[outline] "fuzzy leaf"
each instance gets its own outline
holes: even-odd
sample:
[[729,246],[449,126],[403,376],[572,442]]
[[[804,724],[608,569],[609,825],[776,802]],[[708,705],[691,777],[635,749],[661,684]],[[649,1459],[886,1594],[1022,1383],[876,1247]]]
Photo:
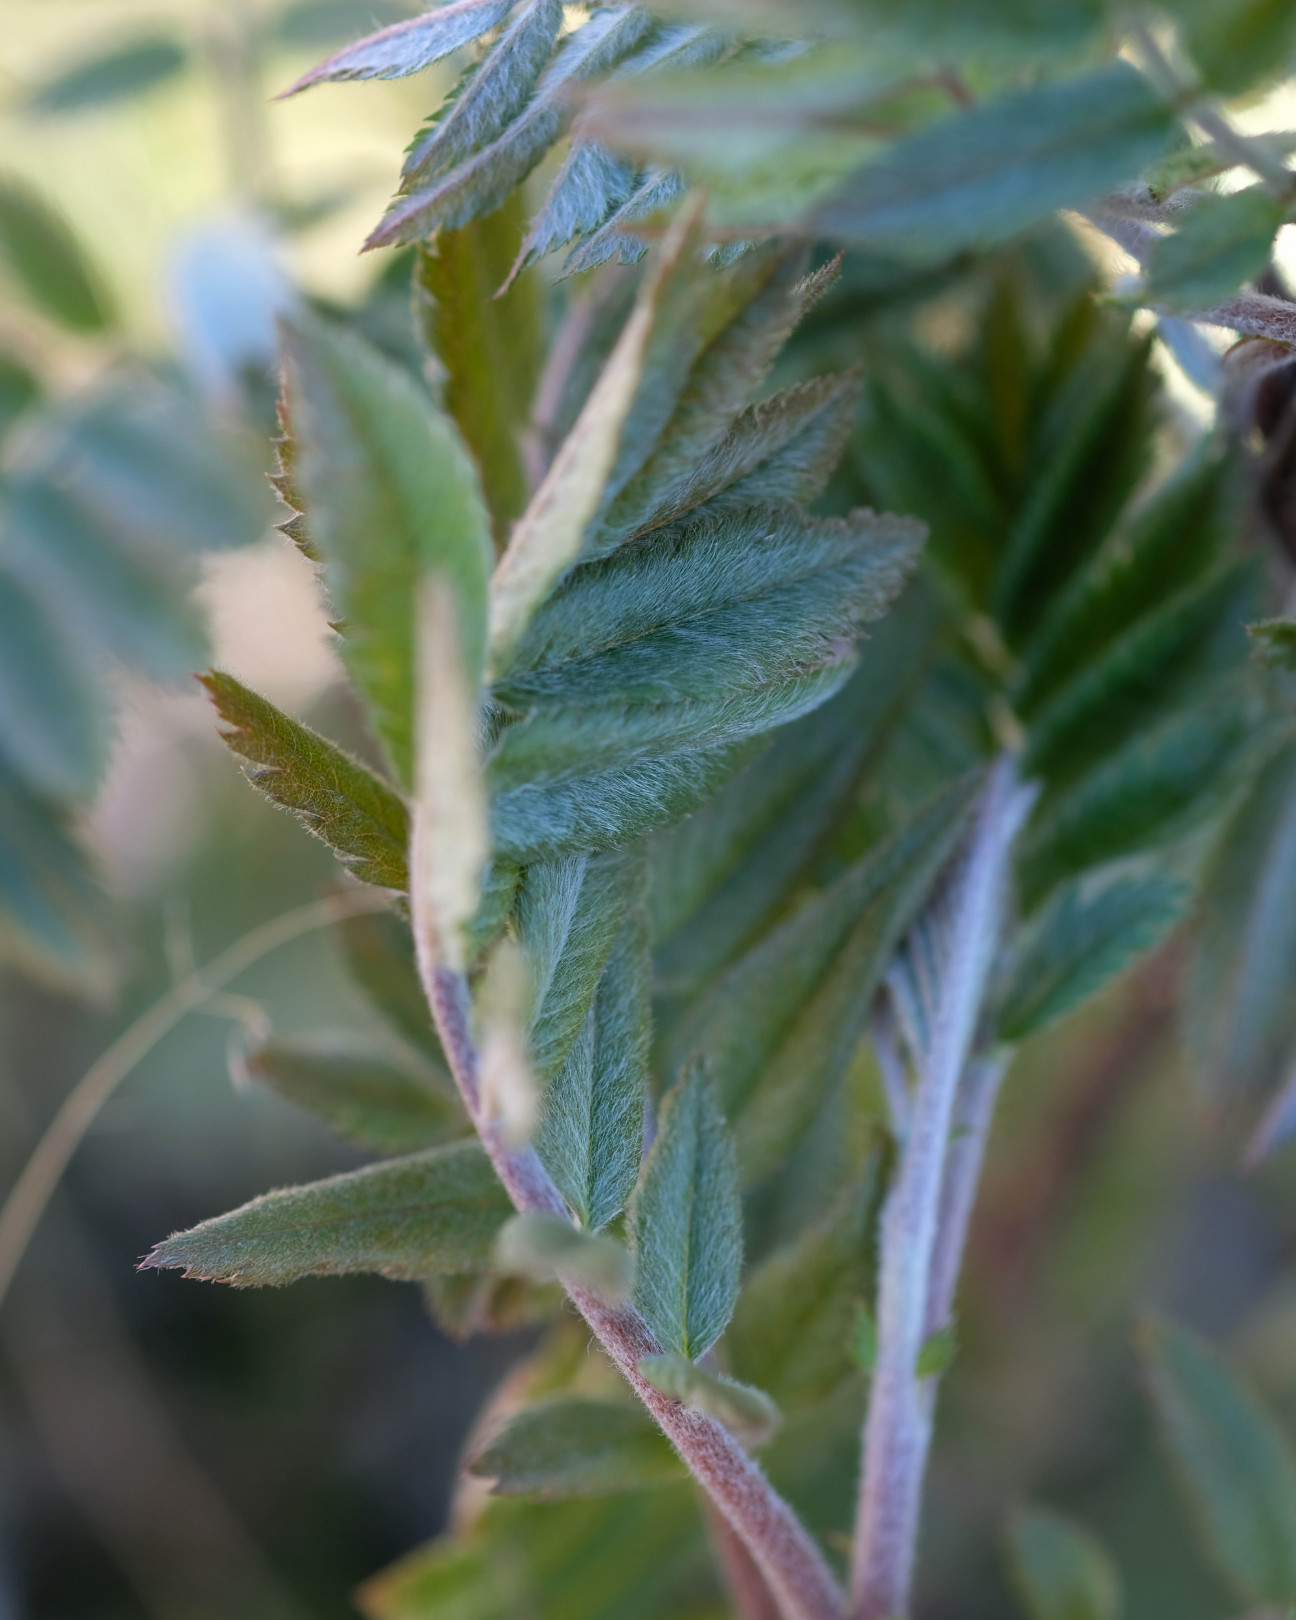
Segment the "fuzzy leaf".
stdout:
[[1054,209],[1078,204],[1132,179],[1166,150],[1174,128],[1174,112],[1132,67],[1120,61],[1068,82],[1010,91],[978,107],[904,137],[861,170],[818,210],[814,225],[824,234],[919,258],[936,258],[970,246],[989,247],[1006,240]]
[[555,458],[541,486],[518,523],[491,585],[490,636],[492,673],[497,675],[508,667],[538,608],[581,552],[587,527],[603,502],[605,489],[616,465],[621,436],[639,390],[646,355],[660,314],[671,309],[681,262],[694,251],[695,231],[687,217],[668,236],[653,275],[644,283],[631,314],[582,411]]
[[561,0],[526,0],[452,102],[443,111],[429,130],[413,143],[403,169],[403,189],[408,190],[448,171],[498,136],[528,106],[541,71],[548,65],[563,18]]
[[514,275],[576,237],[585,237],[597,229],[628,200],[635,188],[636,171],[634,165],[595,141],[575,139],[553,182],[541,210],[530,225],[514,266]]
[[724,1331],[737,1301],[742,1255],[742,1221],[735,1156],[710,1078],[701,1067],[691,1064],[663,1102],[659,1131],[631,1205],[630,1218],[636,1261],[635,1302],[664,1348],[694,1361],[705,1353]]
[[394,24],[349,45],[301,77],[281,95],[285,98],[321,82],[363,79],[392,79],[419,72],[494,28],[506,16],[515,0],[452,0],[417,17]]
[[1261,750],[1265,738],[1234,694],[1226,691],[1175,715],[1154,730],[1134,738],[1073,787],[1042,808],[1023,841],[1020,858],[1021,881],[1027,905],[1033,907],[1056,883],[1093,865],[1172,843],[1224,805],[1250,752]]
[[571,1397],[551,1399],[525,1408],[510,1419],[506,1427],[470,1457],[466,1465],[469,1474],[493,1481],[493,1495],[526,1495],[548,1500],[642,1489],[680,1479],[680,1466],[666,1439],[643,1410],[630,1404]]
[[512,288],[505,297],[495,298],[517,247],[520,196],[487,217],[455,231],[443,231],[419,255],[415,294],[426,341],[444,370],[444,402],[476,460],[492,516],[497,547],[506,543],[510,525],[527,504],[528,487],[518,439],[527,422],[539,364],[539,311],[536,290],[530,277]]
[[383,1153],[404,1153],[425,1148],[466,1132],[467,1123],[447,1072],[429,1069],[416,1076],[408,1067],[398,1067],[380,1052],[356,1050],[352,1047],[271,1042],[248,1054],[248,1070],[286,1099],[316,1114],[340,1136]]
[[1187,314],[1208,309],[1234,294],[1244,284],[1255,281],[1268,264],[1278,230],[1284,222],[1287,209],[1265,186],[1257,185],[1224,196],[1206,194],[1178,217],[1175,233],[1155,241],[1148,262],[1148,275],[1141,297],[1146,303]]
[[776,1405],[764,1391],[695,1365],[682,1355],[670,1354],[644,1356],[637,1364],[637,1371],[657,1390],[722,1423],[751,1446],[764,1444],[773,1436],[781,1421],[781,1415]]
[[1284,1433],[1216,1353],[1182,1328],[1168,1322],[1148,1323],[1141,1339],[1145,1376],[1164,1442],[1186,1502],[1220,1570],[1243,1601],[1282,1603],[1296,1598],[1296,1462]]
[[1121,1595],[1119,1578],[1109,1555],[1090,1533],[1072,1521],[1052,1512],[1034,1508],[1017,1511],[1008,1523],[1007,1544],[1012,1575],[1031,1620],[1117,1620]]
[[714,1063],[734,1125],[745,1181],[756,1181],[775,1166],[809,1123],[829,1089],[844,1073],[860,1037],[872,997],[899,940],[915,918],[964,829],[972,792],[971,784],[960,781],[910,816],[905,826],[854,865],[829,888],[812,897],[719,978],[675,1037],[676,1052],[701,1051]]
[[0,179],[0,258],[31,301],[55,322],[77,332],[100,332],[112,326],[114,319],[111,305],[97,275],[67,223],[38,194],[19,181]]
[[536,1148],[567,1202],[587,1230],[598,1230],[620,1212],[634,1187],[640,1167],[651,1026],[650,969],[646,910],[643,900],[645,870],[641,858],[621,862],[620,889],[612,914],[616,931],[587,1014],[544,1097]]
[[626,918],[638,880],[638,864],[623,857],[591,857],[581,854],[529,867],[519,892],[516,913],[517,936],[529,956],[535,978],[535,1007],[529,1044],[538,1074],[549,1080],[562,1066],[584,1026],[603,970]]
[[456,228],[500,205],[514,188],[523,181],[570,124],[574,114],[571,91],[584,80],[602,74],[633,49],[649,25],[648,16],[638,5],[600,9],[563,41],[552,62],[541,75],[529,102],[497,137],[454,168],[396,201],[368,240],[367,247],[394,246],[422,240],[438,229]]
[[316,733],[294,721],[229,675],[215,670],[200,679],[228,728],[220,733],[231,750],[249,763],[245,768],[249,780],[272,801],[295,814],[308,830],[330,846],[346,867],[362,880],[402,892],[408,888],[407,850],[410,830],[406,808],[398,794],[374,772]]
[[615,1239],[581,1230],[562,1217],[546,1213],[515,1214],[500,1231],[495,1257],[497,1268],[543,1282],[562,1277],[590,1289],[611,1305],[623,1301],[633,1285],[634,1265],[632,1257]]
[[870,1296],[874,1265],[870,1241],[879,1193],[878,1163],[875,1155],[862,1178],[808,1231],[764,1260],[746,1282],[725,1341],[734,1376],[764,1388],[788,1411],[809,1407],[826,1398],[852,1370],[851,1336],[861,1300]]
[[285,1284],[305,1276],[373,1272],[402,1280],[491,1269],[497,1234],[513,1212],[481,1146],[465,1143],[412,1155],[300,1187],[269,1193],[230,1213],[168,1238],[153,1249],[143,1267],[182,1269],[186,1275],[247,1287]]
[[293,475],[306,503],[312,542],[323,556],[329,592],[345,624],[342,652],[401,782],[412,781],[416,613],[419,581],[435,571],[446,578],[453,593],[459,649],[469,686],[475,691],[484,656],[486,591],[494,551],[477,472],[453,422],[435,408],[408,373],[351,334],[314,319],[298,322],[286,333],[285,358],[291,431],[296,442]]
[[636,225],[645,227],[654,220],[660,220],[687,190],[686,180],[679,171],[654,168],[647,171],[644,177],[605,223],[573,248],[563,267],[564,276],[587,272],[614,259],[623,265],[637,262],[648,250],[647,237],[634,229]]
[[1028,928],[1017,949],[998,1024],[1000,1039],[1017,1042],[1043,1029],[1080,1006],[1144,954],[1159,945],[1187,911],[1192,894],[1189,885],[1161,873],[1104,874],[1100,872],[1086,875],[1058,889]]

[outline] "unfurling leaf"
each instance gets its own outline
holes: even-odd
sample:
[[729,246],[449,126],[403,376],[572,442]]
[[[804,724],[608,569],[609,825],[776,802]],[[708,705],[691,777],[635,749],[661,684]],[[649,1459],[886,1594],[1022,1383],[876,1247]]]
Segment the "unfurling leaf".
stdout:
[[682,1469],[664,1436],[640,1406],[570,1397],[552,1399],[529,1406],[510,1418],[505,1428],[469,1457],[466,1470],[477,1477],[493,1480],[492,1495],[525,1495],[545,1500],[637,1490],[679,1480]]
[[635,1269],[631,1254],[612,1238],[583,1231],[556,1214],[530,1213],[515,1215],[500,1232],[495,1252],[495,1265],[500,1270],[543,1282],[559,1277],[590,1290],[610,1304],[626,1299],[633,1285]]
[[1029,1508],[1013,1514],[1006,1533],[1009,1562],[1014,1581],[1031,1620],[1118,1620],[1121,1594],[1119,1577],[1107,1552],[1088,1531],[1071,1520],[1048,1510]]
[[287,331],[284,344],[288,428],[294,441],[291,468],[294,489],[304,504],[311,543],[323,561],[326,585],[344,627],[340,649],[401,784],[413,781],[416,638],[422,582],[433,573],[446,581],[463,680],[474,698],[483,662],[487,584],[493,557],[490,526],[475,466],[455,426],[405,371],[354,335],[315,319],[301,318]]
[[773,1437],[781,1421],[781,1415],[775,1402],[762,1390],[701,1368],[682,1355],[670,1353],[640,1358],[637,1371],[658,1391],[680,1401],[692,1409],[719,1421],[751,1445],[762,1445]]
[[381,1051],[357,1049],[354,1045],[289,1043],[272,1041],[246,1054],[247,1070],[288,1100],[316,1114],[340,1136],[381,1152],[406,1153],[467,1133],[467,1121],[447,1073],[429,1068],[420,1074],[396,1065]]
[[497,1237],[512,1209],[481,1146],[468,1142],[397,1159],[311,1184],[267,1194],[236,1210],[166,1239],[152,1250],[142,1267],[182,1269],[186,1275],[243,1287],[283,1285],[305,1276],[373,1272],[401,1280],[490,1270]]
[[272,801],[295,814],[308,830],[332,848],[344,865],[361,880],[404,893],[408,886],[407,856],[409,817],[402,799],[382,778],[318,734],[295,721],[225,672],[213,671],[200,678],[227,728],[220,733],[231,750],[246,762],[247,778]]
[[1286,1435],[1218,1355],[1185,1330],[1167,1321],[1148,1323],[1140,1339],[1146,1380],[1168,1455],[1187,1504],[1217,1564],[1242,1601],[1282,1603],[1296,1599],[1296,1461]]
[[706,1353],[724,1331],[737,1301],[742,1257],[742,1224],[735,1153],[708,1074],[699,1064],[690,1064],[663,1103],[659,1131],[631,1205],[630,1220],[637,1271],[635,1301],[663,1347],[692,1361]]

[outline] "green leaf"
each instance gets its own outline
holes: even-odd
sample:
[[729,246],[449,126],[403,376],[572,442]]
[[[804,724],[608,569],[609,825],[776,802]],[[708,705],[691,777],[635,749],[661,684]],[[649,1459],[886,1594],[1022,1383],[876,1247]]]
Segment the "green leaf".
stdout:
[[296,442],[293,476],[307,507],[311,541],[323,557],[330,594],[345,624],[341,650],[401,782],[412,781],[415,632],[419,580],[443,574],[453,594],[459,645],[471,690],[476,690],[484,660],[486,600],[493,550],[477,472],[453,422],[435,408],[408,373],[354,335],[313,319],[299,319],[285,336],[285,358],[291,432]]
[[736,1377],[764,1388],[789,1412],[811,1406],[830,1395],[852,1371],[855,1364],[850,1343],[861,1300],[871,1295],[874,1265],[871,1236],[880,1190],[876,1155],[861,1178],[814,1224],[793,1242],[775,1251],[752,1273],[744,1287],[725,1339],[729,1362]]
[[680,1401],[690,1408],[723,1424],[750,1446],[762,1445],[772,1438],[781,1423],[779,1408],[764,1391],[699,1367],[681,1355],[669,1353],[642,1357],[637,1364],[637,1371],[658,1391]]
[[444,403],[476,460],[491,513],[497,548],[507,543],[510,525],[527,504],[528,482],[519,440],[527,425],[541,357],[538,296],[534,278],[524,278],[498,297],[519,240],[521,197],[518,193],[503,208],[456,231],[443,231],[420,252],[416,274],[416,298],[426,342],[443,369]]
[[610,911],[616,932],[587,1012],[561,1067],[554,1073],[543,1099],[536,1148],[571,1209],[585,1228],[597,1231],[621,1211],[637,1180],[643,1148],[643,1127],[651,1027],[651,986],[648,929],[644,892],[645,868],[641,858],[622,862],[621,892]]
[[1114,63],[1067,82],[1010,91],[985,104],[903,138],[862,169],[817,211],[814,224],[822,234],[920,258],[936,258],[967,247],[989,247],[1005,241],[1054,209],[1078,204],[1132,179],[1165,151],[1175,126],[1173,112],[1129,64]]
[[4,439],[23,413],[39,400],[42,390],[39,380],[24,362],[11,353],[0,351],[0,442]]
[[525,0],[489,51],[462,82],[457,94],[442,107],[430,126],[410,147],[402,172],[402,189],[407,191],[447,172],[501,135],[509,124],[524,112],[534,93],[537,79],[549,62],[563,19],[561,0]]
[[811,1121],[831,1088],[844,1074],[861,1036],[872,998],[899,941],[918,913],[964,830],[974,785],[964,780],[947,789],[910,816],[905,826],[861,859],[829,887],[811,898],[722,975],[676,1034],[675,1052],[703,1051],[714,1066],[734,1128],[745,1182],[754,1182],[775,1168]]
[[559,1277],[585,1286],[611,1305],[621,1303],[629,1293],[634,1280],[634,1263],[630,1254],[613,1238],[581,1230],[559,1215],[544,1213],[515,1214],[500,1231],[495,1256],[497,1269],[543,1283]]
[[43,117],[77,114],[137,98],[176,78],[188,66],[189,54],[180,41],[165,35],[139,38],[83,60],[40,84],[26,97],[26,111]]
[[113,324],[114,317],[107,293],[68,224],[34,191],[17,179],[0,180],[0,258],[30,300],[50,318],[76,332],[101,332]]
[[491,1494],[532,1496],[547,1500],[641,1489],[679,1480],[682,1469],[668,1442],[640,1406],[571,1397],[551,1399],[525,1408],[510,1419],[505,1428],[469,1457],[465,1467],[470,1474],[494,1481]]
[[560,1069],[584,1025],[602,973],[619,931],[623,928],[639,879],[638,864],[623,857],[593,857],[582,854],[534,865],[526,871],[517,897],[516,922],[518,937],[529,957],[535,977],[535,1008],[530,1035],[530,1051],[538,1074],[548,1080]]
[[1076,785],[1042,808],[1026,834],[1020,853],[1020,873],[1025,903],[1032,908],[1055,884],[1093,865],[1170,844],[1196,828],[1206,817],[1222,808],[1237,784],[1240,767],[1263,748],[1266,738],[1235,693],[1225,689],[1124,745]]
[[1030,1620],[1116,1620],[1120,1609],[1120,1582],[1115,1567],[1101,1544],[1085,1529],[1055,1512],[1033,1508],[1020,1510],[1011,1517],[1007,1531],[1007,1549],[1012,1576]]
[[426,1068],[415,1074],[409,1066],[399,1067],[380,1051],[357,1049],[353,1046],[271,1042],[247,1054],[248,1071],[289,1101],[313,1112],[343,1138],[382,1152],[403,1153],[431,1146],[467,1132],[467,1123],[447,1072]]
[[663,1101],[658,1133],[631,1205],[630,1220],[636,1263],[635,1302],[663,1347],[693,1361],[706,1353],[724,1331],[737,1301],[742,1257],[742,1221],[734,1149],[721,1115],[713,1084],[701,1066],[692,1064]]
[[1257,661],[1266,667],[1287,670],[1296,669],[1296,621],[1285,619],[1272,619],[1248,625],[1247,632],[1252,641],[1253,654]]
[[1242,285],[1253,282],[1268,265],[1277,232],[1285,220],[1287,209],[1267,188],[1258,184],[1227,195],[1205,194],[1176,217],[1176,231],[1155,241],[1148,262],[1148,275],[1141,297],[1147,303],[1185,314],[1207,310],[1235,293]]
[[1060,888],[1028,926],[1015,951],[1011,974],[998,1019],[998,1034],[1005,1041],[1018,1041],[1038,1032],[1077,1008],[1144,954],[1159,945],[1187,912],[1192,892],[1189,885],[1162,873],[1099,872],[1088,874]]
[[409,837],[407,810],[399,795],[372,771],[322,737],[287,716],[226,673],[214,671],[200,678],[228,729],[220,733],[231,750],[248,762],[245,771],[250,781],[273,802],[294,813],[308,830],[330,846],[346,867],[362,880],[403,893],[408,887],[407,853]]
[[[602,9],[567,36],[537,84],[531,100],[498,136],[462,163],[396,201],[367,242],[368,247],[394,246],[422,240],[440,229],[455,229],[502,204],[510,192],[532,172],[550,147],[570,125],[575,110],[572,92],[582,81],[605,72],[630,52],[651,23],[639,6]],[[348,56],[343,53],[292,88],[299,89]],[[488,55],[477,70],[480,74],[490,64]],[[500,6],[496,20],[508,9]]]
[[1208,864],[1199,907],[1201,925],[1194,934],[1184,997],[1185,1049],[1204,1094],[1220,1102],[1249,1098],[1277,1084],[1289,1071],[1296,1046],[1296,1013],[1290,996],[1296,965],[1296,751],[1289,743],[1267,764],[1244,799]]
[[387,912],[365,912],[346,918],[336,926],[348,972],[401,1037],[440,1068],[447,1067],[416,965],[413,941],[408,923],[402,918]]
[[86,797],[95,786],[107,758],[107,704],[101,684],[52,613],[15,575],[0,570],[0,753],[37,792],[58,798]]
[[562,1310],[565,1296],[558,1284],[536,1285],[522,1278],[466,1274],[428,1278],[423,1281],[424,1302],[436,1325],[450,1338],[462,1344],[478,1333],[507,1333],[549,1321]]
[[185,1275],[246,1287],[283,1285],[305,1276],[373,1272],[402,1280],[491,1269],[497,1236],[513,1210],[482,1148],[474,1142],[431,1150],[295,1188],[269,1193],[230,1213],[168,1238],[153,1249],[142,1267],[183,1269]]
[[695,989],[753,941],[778,907],[785,903],[842,816],[847,814],[862,774],[887,739],[929,655],[935,607],[927,595],[911,589],[873,633],[859,666],[840,693],[795,725],[779,729],[759,757],[689,816],[654,840],[652,905],[658,982],[673,993]]
[[932,1332],[920,1348],[915,1368],[916,1376],[920,1378],[940,1377],[952,1363],[957,1350],[957,1339],[955,1326],[950,1325]]
[[392,79],[419,72],[494,28],[509,12],[513,0],[453,0],[408,21],[400,21],[351,44],[302,76],[282,96],[290,96],[318,83],[365,79]]
[[1218,1355],[1181,1327],[1161,1321],[1149,1323],[1140,1337],[1145,1376],[1164,1442],[1186,1502],[1220,1570],[1243,1601],[1289,1603],[1296,1594],[1296,1462],[1285,1434]]

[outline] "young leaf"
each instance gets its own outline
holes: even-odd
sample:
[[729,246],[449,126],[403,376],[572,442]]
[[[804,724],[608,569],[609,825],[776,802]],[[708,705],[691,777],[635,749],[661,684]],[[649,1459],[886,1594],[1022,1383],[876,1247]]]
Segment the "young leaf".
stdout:
[[294,449],[293,477],[307,507],[311,541],[323,558],[330,595],[346,626],[340,648],[401,782],[412,782],[417,585],[431,572],[445,576],[453,594],[454,620],[466,681],[475,692],[484,656],[486,591],[494,551],[477,472],[453,422],[434,407],[409,374],[355,336],[314,319],[299,319],[285,336],[286,387]]
[[1118,1573],[1105,1550],[1090,1533],[1072,1521],[1048,1510],[1022,1509],[1011,1517],[1006,1536],[1011,1572],[1030,1620],[1117,1620],[1121,1594]]
[[845,1071],[865,1025],[869,1004],[899,940],[915,918],[964,829],[973,789],[965,780],[938,794],[900,829],[819,894],[812,897],[719,978],[675,1037],[676,1052],[705,1051],[722,1080],[727,1107],[733,1118],[745,1182],[753,1182],[773,1169],[812,1119],[824,1095]]
[[631,1205],[630,1220],[637,1269],[635,1301],[663,1347],[693,1361],[705,1354],[725,1329],[737,1301],[742,1254],[742,1222],[735,1156],[710,1078],[699,1064],[690,1064],[663,1103],[659,1131]]
[[542,1213],[515,1214],[499,1233],[495,1255],[496,1268],[544,1283],[560,1276],[590,1289],[610,1304],[620,1303],[629,1293],[634,1281],[634,1265],[632,1257],[615,1239],[581,1230],[560,1216]]
[[750,1445],[762,1445],[772,1438],[781,1421],[781,1415],[775,1403],[760,1389],[708,1371],[676,1353],[642,1357],[637,1364],[637,1371],[657,1390],[722,1423]]
[[531,277],[517,283],[504,297],[496,297],[517,247],[521,198],[519,193],[501,209],[456,231],[444,231],[420,252],[416,274],[416,303],[427,344],[444,370],[444,402],[478,463],[499,549],[507,542],[510,525],[526,506],[528,486],[519,446],[520,431],[526,426],[540,360],[538,296]]
[[214,671],[200,678],[227,729],[220,734],[232,751],[248,762],[245,768],[249,781],[275,803],[294,813],[308,830],[332,848],[344,865],[359,879],[404,893],[408,887],[407,852],[409,837],[408,813],[399,795],[371,770],[319,735],[296,722],[226,673]]
[[186,1275],[245,1287],[282,1285],[305,1276],[373,1272],[402,1280],[491,1269],[497,1237],[512,1209],[483,1149],[474,1142],[412,1155],[300,1187],[269,1193],[230,1213],[168,1238],[153,1249],[142,1267],[182,1269]]
[[1243,1601],[1282,1603],[1296,1598],[1296,1463],[1287,1438],[1219,1356],[1186,1331],[1169,1322],[1151,1322],[1140,1337],[1145,1376],[1164,1441],[1184,1496],[1219,1568]]
[[380,1052],[360,1051],[350,1047],[271,1042],[247,1054],[247,1070],[286,1099],[318,1115],[340,1136],[384,1153],[405,1153],[430,1146],[466,1132],[467,1123],[447,1072],[430,1070],[418,1075],[396,1065]]
[[971,246],[989,247],[1006,240],[1054,209],[1078,204],[1132,179],[1167,149],[1174,126],[1174,112],[1131,65],[1119,61],[1067,82],[1009,91],[986,103],[902,138],[860,171],[818,210],[815,223],[820,233],[915,257],[937,257]]
[[494,28],[506,16],[515,0],[453,0],[408,21],[399,22],[352,44],[309,71],[281,94],[283,99],[321,82],[366,79],[392,79],[419,72]]
[[1059,889],[1028,927],[1016,951],[1012,971],[998,1020],[998,1034],[1005,1041],[1018,1041],[1036,1033],[1077,1008],[1143,954],[1157,946],[1186,913],[1192,893],[1187,884],[1161,873],[1117,873],[1089,873]]
[[490,659],[493,676],[506,669],[536,610],[582,550],[586,528],[599,509],[616,460],[622,432],[640,385],[645,355],[664,293],[670,289],[682,259],[693,251],[696,236],[693,219],[686,215],[669,233],[653,273],[644,284],[632,312],[579,417],[514,532],[492,582],[490,602]]
[[561,0],[526,0],[455,98],[442,110],[428,131],[411,146],[403,169],[402,188],[407,191],[448,171],[497,137],[527,107],[542,69],[548,64],[563,18]]
[[1186,314],[1213,307],[1259,276],[1269,262],[1276,234],[1287,216],[1284,204],[1260,184],[1224,196],[1205,194],[1179,216],[1174,234],[1156,239],[1148,260],[1148,274],[1141,300],[1153,305]]
[[625,1403],[570,1397],[551,1399],[525,1408],[510,1419],[506,1427],[470,1456],[465,1467],[473,1476],[493,1480],[492,1495],[531,1495],[544,1500],[638,1490],[680,1479],[680,1465],[667,1441],[642,1408]]
[[517,934],[530,959],[535,977],[535,1008],[530,1036],[531,1052],[539,1074],[547,1080],[558,1072],[585,1024],[603,970],[642,882],[641,862],[621,856],[592,857],[582,854],[534,865],[527,870],[519,892],[516,913]]
[[597,142],[575,138],[552,184],[544,204],[528,230],[511,272],[514,276],[549,253],[578,236],[586,236],[605,222],[630,196],[635,187],[636,167]]
[[33,191],[17,180],[0,179],[0,257],[31,301],[54,321],[76,332],[101,332],[115,322],[111,304],[98,276],[66,222]]
[[585,1228],[597,1231],[621,1211],[635,1184],[641,1160],[650,1035],[650,965],[642,860],[621,863],[628,868],[614,918],[617,930],[583,1024],[544,1096],[536,1148],[567,1202]]
[[806,1408],[826,1398],[852,1370],[851,1339],[860,1301],[870,1295],[873,1266],[870,1238],[880,1188],[876,1156],[865,1173],[805,1234],[766,1258],[746,1282],[725,1339],[729,1360],[736,1377],[764,1388],[787,1410]]

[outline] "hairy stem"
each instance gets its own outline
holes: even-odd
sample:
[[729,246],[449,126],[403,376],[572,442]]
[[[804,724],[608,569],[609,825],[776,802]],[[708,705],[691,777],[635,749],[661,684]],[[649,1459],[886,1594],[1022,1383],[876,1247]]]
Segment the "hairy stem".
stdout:
[[705,1515],[712,1549],[736,1620],[780,1620],[780,1611],[766,1581],[747,1550],[728,1522],[707,1499],[705,1503]]
[[37,1144],[0,1210],[0,1304],[3,1300],[32,1235],[73,1154],[110,1096],[142,1058],[190,1012],[200,1010],[220,989],[269,952],[305,934],[362,912],[388,908],[390,898],[381,891],[364,890],[320,900],[272,919],[242,937],[203,968],[191,972],[150,1007],[101,1054],[67,1096]]
[[918,1377],[917,1363],[928,1329],[933,1266],[940,1250],[942,1205],[956,1104],[980,1014],[988,971],[997,942],[1011,846],[1032,798],[1017,785],[1014,761],[1005,756],[991,769],[968,844],[946,882],[936,923],[943,948],[931,1028],[897,1176],[883,1212],[878,1303],[878,1350],[864,1440],[864,1468],[855,1539],[851,1613],[855,1620],[899,1620],[908,1613],[923,1478],[930,1441],[933,1405],[927,1380]]
[[[662,1350],[644,1319],[631,1305],[611,1306],[574,1280],[564,1279],[568,1294],[615,1365],[644,1402],[706,1494],[746,1548],[776,1600],[784,1620],[841,1620],[842,1599],[833,1577],[816,1545],[758,1467],[724,1426],[691,1410],[652,1387],[638,1372],[639,1361]],[[470,1117],[515,1207],[521,1212],[567,1213],[559,1194],[533,1147],[511,1148],[484,1114],[480,1092],[478,1055],[469,1026],[469,997],[464,977],[436,960],[435,935],[417,891],[411,898],[420,973],[442,1044]]]

